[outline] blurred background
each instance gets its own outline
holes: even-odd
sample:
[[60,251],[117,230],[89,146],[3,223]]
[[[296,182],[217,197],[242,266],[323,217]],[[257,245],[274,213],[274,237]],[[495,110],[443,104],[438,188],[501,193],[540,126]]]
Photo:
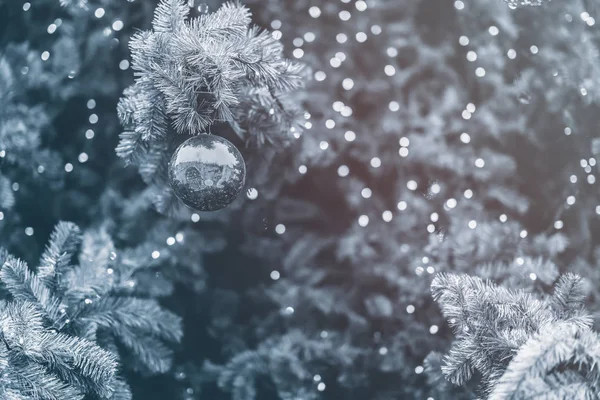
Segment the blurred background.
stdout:
[[[73,221],[83,230],[101,227],[112,237],[117,253],[147,265],[135,278],[138,295],[159,300],[162,306],[183,318],[184,339],[176,346],[170,372],[154,376],[124,364],[123,373],[136,399],[320,400],[473,399],[473,391],[437,381],[426,371],[429,359],[448,350],[454,336],[430,295],[430,283],[437,272],[467,273],[536,293],[547,294],[561,272],[578,272],[586,282],[588,311],[598,315],[600,199],[598,184],[600,74],[598,4],[592,1],[539,1],[534,7],[497,0],[324,0],[246,0],[253,22],[283,42],[285,57],[306,64],[306,86],[289,96],[302,110],[302,131],[288,146],[248,146],[232,138],[247,162],[246,185],[237,200],[221,211],[170,214],[159,211],[138,169],[128,166],[114,153],[122,130],[116,108],[125,88],[135,82],[128,42],[134,33],[152,28],[156,0],[25,1],[0,0],[0,245],[35,267],[57,221]],[[189,2],[194,16],[219,9],[221,1]]]

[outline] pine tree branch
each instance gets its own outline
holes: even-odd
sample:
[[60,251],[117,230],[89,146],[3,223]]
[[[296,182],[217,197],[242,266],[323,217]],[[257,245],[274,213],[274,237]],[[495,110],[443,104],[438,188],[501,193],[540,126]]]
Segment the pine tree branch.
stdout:
[[37,270],[37,275],[47,284],[51,287],[55,284],[55,275],[64,273],[76,250],[76,248],[81,241],[81,237],[79,229],[75,224],[68,222],[59,222],[54,229],[51,235],[50,240],[41,258],[39,266]]
[[551,305],[561,316],[568,317],[573,316],[582,311],[585,300],[585,292],[582,280],[579,276],[569,273],[560,277],[550,301],[551,301]]
[[[282,45],[268,32],[251,26],[251,12],[237,1],[225,3],[215,12],[188,19],[189,8],[183,0],[161,0],[155,11],[153,30],[134,34],[130,42],[132,65],[136,79],[134,85],[125,90],[118,107],[118,115],[125,129],[115,152],[128,163],[137,167],[145,182],[160,187],[157,193],[162,193],[168,179],[162,172],[166,170],[172,149],[171,134],[196,135],[205,132],[216,123],[227,121],[245,142],[260,145],[270,144],[282,146],[289,143],[290,132],[299,131],[303,115],[298,110],[297,101],[291,98],[286,102],[281,101],[282,96],[302,87],[305,78],[303,65],[284,58]],[[253,89],[265,91],[270,98],[262,104],[260,96],[248,95]],[[160,209],[172,209],[164,197]]]
[[9,255],[0,270],[0,281],[2,281],[15,300],[28,302],[39,305],[40,309],[44,311],[51,320],[55,321],[61,319],[59,310],[63,309],[64,307],[60,300],[53,295],[50,290],[45,284],[37,275],[30,271],[26,263]]
[[81,310],[78,319],[83,322],[91,322],[96,324],[101,327],[112,329],[121,326],[121,325],[132,330],[145,333],[174,342],[180,341],[182,336],[181,321],[179,317],[172,313],[162,309],[155,300],[122,297],[118,298],[103,297]]
[[134,283],[136,270],[116,261],[114,244],[104,228],[83,233],[78,265],[68,265],[80,239],[79,229],[73,224],[64,222],[57,225],[41,260],[41,266],[46,278],[53,285],[49,286],[21,261],[0,250],[0,280],[11,295],[11,302],[0,302],[0,397],[18,399],[22,397],[42,400],[72,398],[83,399],[84,395],[92,395],[99,398],[131,400],[131,392],[125,382],[117,377],[118,353],[124,349],[116,344],[113,337],[123,344],[135,367],[144,366],[146,372],[165,373],[171,367],[173,354],[166,344],[181,341],[182,335],[181,318],[162,308],[156,300],[123,296],[123,284]]

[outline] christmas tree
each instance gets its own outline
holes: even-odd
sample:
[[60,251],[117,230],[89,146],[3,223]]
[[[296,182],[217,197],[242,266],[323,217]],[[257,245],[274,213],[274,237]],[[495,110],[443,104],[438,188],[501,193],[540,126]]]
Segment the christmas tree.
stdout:
[[304,0],[248,0],[241,2],[165,0],[41,0],[34,2],[0,0],[0,248],[0,397],[10,399],[140,399],[321,400],[599,398],[598,286],[600,193],[595,185],[600,138],[595,129],[600,89],[598,7],[591,1],[418,0],[401,4],[388,0],[345,0],[317,3]]

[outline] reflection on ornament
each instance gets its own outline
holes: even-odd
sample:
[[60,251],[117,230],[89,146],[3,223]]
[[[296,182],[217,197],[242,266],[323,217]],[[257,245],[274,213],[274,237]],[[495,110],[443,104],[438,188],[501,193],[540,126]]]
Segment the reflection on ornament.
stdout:
[[519,94],[518,99],[520,103],[525,104],[530,104],[531,97],[528,93],[524,92],[523,92]]
[[222,137],[206,134],[201,134],[187,140],[179,146],[173,155],[169,164],[169,180],[175,194],[183,203],[192,208],[201,211],[215,211],[223,208],[233,202],[244,186],[246,171],[244,160],[238,149],[231,143]]

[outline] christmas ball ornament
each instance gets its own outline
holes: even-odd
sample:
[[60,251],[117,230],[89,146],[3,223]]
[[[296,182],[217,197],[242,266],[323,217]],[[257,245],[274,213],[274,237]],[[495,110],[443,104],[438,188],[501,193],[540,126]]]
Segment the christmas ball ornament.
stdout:
[[219,136],[208,134],[200,134],[185,141],[175,151],[169,163],[168,170],[171,187],[178,198],[189,207],[201,211],[215,211],[225,207],[234,201],[244,186],[246,171],[244,160],[238,149],[229,141]]

